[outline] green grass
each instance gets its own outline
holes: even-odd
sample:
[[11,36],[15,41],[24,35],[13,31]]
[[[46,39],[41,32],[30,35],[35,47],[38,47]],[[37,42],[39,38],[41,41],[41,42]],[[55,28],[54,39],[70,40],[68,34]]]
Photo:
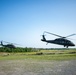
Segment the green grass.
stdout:
[[[23,53],[25,52],[21,53],[0,53],[0,60],[23,60],[27,59],[38,60],[69,60],[76,59],[76,53],[72,53],[72,52],[76,52],[76,50],[42,50],[38,52],[27,52]],[[38,53],[40,53],[42,52],[44,54],[38,55]]]
[[40,60],[65,60],[76,59],[76,54],[65,54],[61,55],[57,54],[58,55],[20,55],[16,56],[18,55],[11,55],[2,57],[4,56],[0,56],[0,60],[20,60],[27,59]]

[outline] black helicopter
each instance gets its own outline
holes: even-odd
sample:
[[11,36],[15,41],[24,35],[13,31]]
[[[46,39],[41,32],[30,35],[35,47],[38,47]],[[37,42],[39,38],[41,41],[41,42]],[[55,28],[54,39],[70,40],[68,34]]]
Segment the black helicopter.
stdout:
[[[48,32],[44,31],[44,32],[42,36],[44,38],[40,40],[44,42],[51,43],[61,45],[62,45],[67,48],[70,46],[75,46],[75,44],[69,40],[65,39],[68,37],[76,35],[76,34],[72,34],[65,37],[55,34]],[[56,36],[61,37],[54,40],[46,40],[44,33],[46,33]]]
[[[11,44],[13,43],[9,44],[4,45],[4,44],[2,43],[6,41],[1,41],[1,44],[0,44],[2,47],[14,49],[15,47],[16,49],[15,45]],[[5,43],[10,43],[8,42],[7,42]]]

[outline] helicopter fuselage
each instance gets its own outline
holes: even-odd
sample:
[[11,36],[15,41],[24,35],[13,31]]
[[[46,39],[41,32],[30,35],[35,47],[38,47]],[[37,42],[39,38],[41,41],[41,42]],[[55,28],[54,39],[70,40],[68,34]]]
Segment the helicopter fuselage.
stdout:
[[[63,46],[68,48],[70,46],[75,46],[75,44],[69,40],[65,39],[68,37],[76,35],[76,34],[72,34],[65,37],[52,33],[44,31],[43,36],[42,34],[42,39],[40,40],[44,42],[51,43],[60,45],[64,45]],[[47,33],[55,36],[59,37],[61,37],[54,40],[46,40],[44,33]]]
[[17,48],[12,44],[10,44],[4,45],[2,41],[1,42],[1,46],[9,48]]
[[68,46],[75,46],[75,44],[68,40],[63,38],[58,38],[54,40],[46,40],[42,39],[41,41],[45,42],[50,43],[61,45],[63,45],[65,48],[65,45],[68,49]]
[[11,44],[6,44],[8,45],[2,45],[5,47],[11,48],[15,48],[15,46]]

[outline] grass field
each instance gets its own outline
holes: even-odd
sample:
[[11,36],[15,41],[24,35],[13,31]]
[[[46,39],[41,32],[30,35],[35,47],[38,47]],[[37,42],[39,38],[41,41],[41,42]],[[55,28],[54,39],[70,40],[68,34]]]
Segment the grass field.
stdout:
[[34,60],[32,59],[37,60],[65,60],[76,59],[76,50],[41,50],[37,52],[29,52],[15,53],[0,53],[0,60],[17,60],[20,59],[18,60],[23,59],[30,59]]
[[15,53],[0,53],[0,75],[76,75],[76,50],[41,50],[37,52],[31,52]]

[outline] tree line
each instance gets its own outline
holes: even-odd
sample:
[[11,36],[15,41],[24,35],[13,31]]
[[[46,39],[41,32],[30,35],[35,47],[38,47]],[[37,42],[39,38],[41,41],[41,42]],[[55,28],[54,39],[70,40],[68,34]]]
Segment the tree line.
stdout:
[[25,48],[21,47],[16,47],[15,49],[11,48],[0,47],[0,52],[36,52],[42,50],[76,50],[76,48],[34,48],[28,47],[30,48],[26,47]]
[[34,48],[30,48],[26,47],[24,48],[20,47],[14,48],[16,49],[10,48],[0,47],[0,52],[31,52],[38,51]]

